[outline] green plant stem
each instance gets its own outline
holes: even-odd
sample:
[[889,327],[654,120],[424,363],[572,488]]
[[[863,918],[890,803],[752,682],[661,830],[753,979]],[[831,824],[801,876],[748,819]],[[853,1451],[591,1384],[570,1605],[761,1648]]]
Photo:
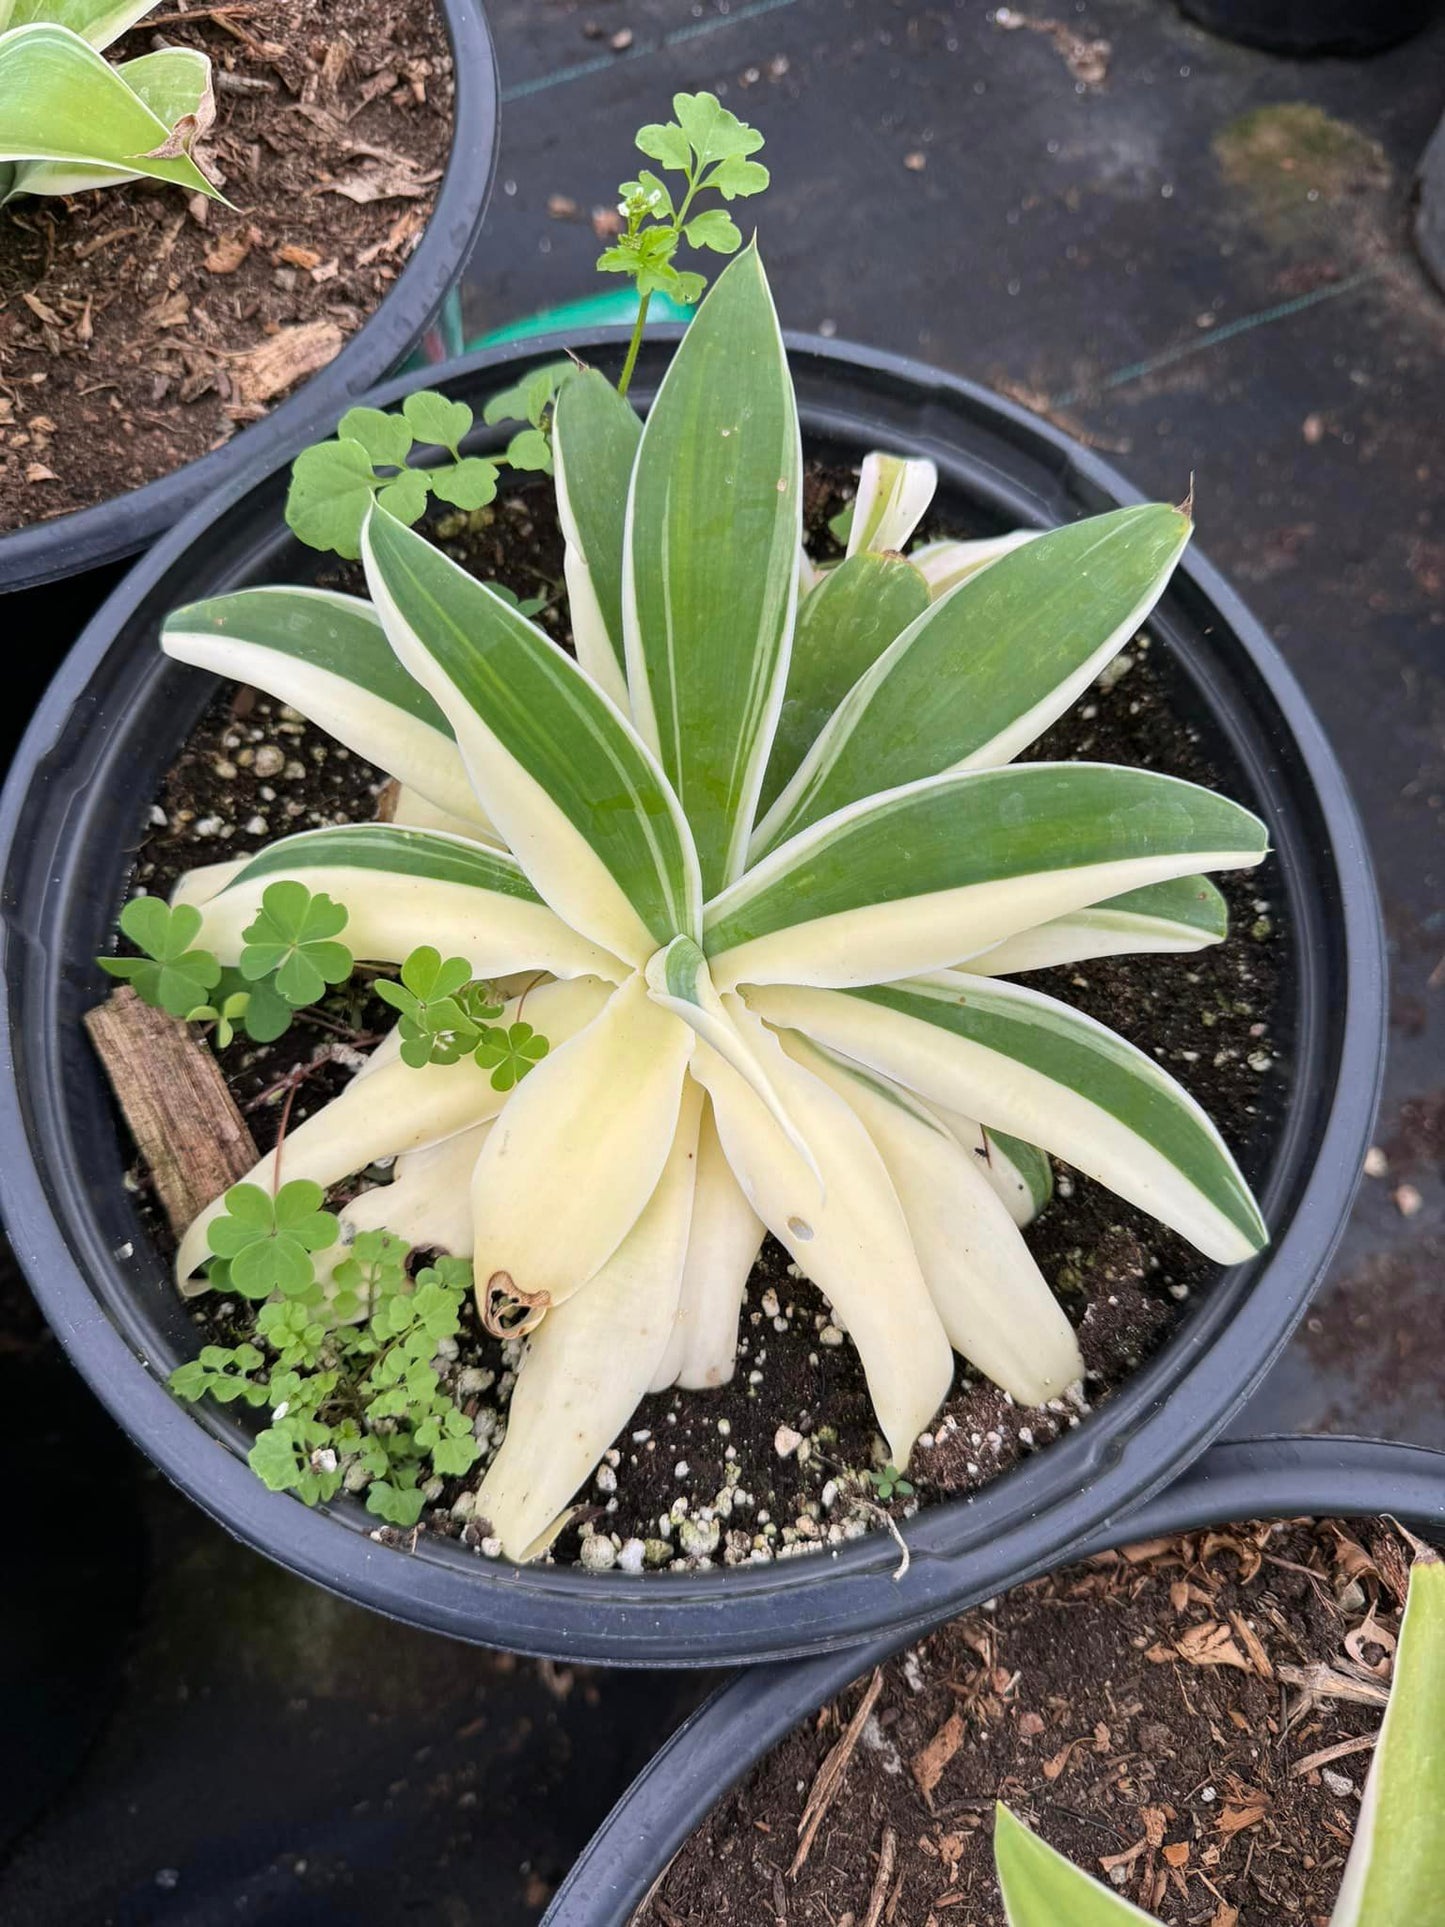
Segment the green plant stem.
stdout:
[[650,291],[640,297],[637,315],[623,368],[617,384],[618,394],[623,397],[627,395],[642,341],[651,295]]

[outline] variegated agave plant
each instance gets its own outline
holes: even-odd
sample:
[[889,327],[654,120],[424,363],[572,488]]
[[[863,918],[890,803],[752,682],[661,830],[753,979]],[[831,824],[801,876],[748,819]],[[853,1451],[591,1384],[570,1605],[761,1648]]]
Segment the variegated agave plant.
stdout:
[[[550,1055],[509,1095],[471,1061],[412,1069],[384,1042],[351,1087],[285,1139],[285,1174],[330,1184],[396,1154],[396,1180],[347,1206],[342,1218],[471,1255],[486,1310],[530,1329],[502,1443],[477,1500],[510,1557],[534,1554],[648,1388],[713,1386],[732,1375],[743,1288],[767,1228],[827,1297],[858,1349],[890,1457],[900,1468],[949,1389],[956,1349],[1026,1405],[1060,1393],[1082,1372],[1075,1337],[1019,1233],[1056,1153],[1228,1263],[1266,1242],[1261,1216],[1230,1154],[1200,1107],[1144,1053],[1007,973],[1123,950],[1191,950],[1224,936],[1223,901],[1200,872],[1255,865],[1267,847],[1259,820],[1209,791],[1143,769],[1012,761],[1075,700],[1150,612],[1189,536],[1188,518],[1167,506],[1131,507],[1040,536],[900,553],[933,493],[932,465],[875,456],[865,464],[847,560],[821,574],[800,558],[802,470],[795,400],[764,270],[750,248],[719,279],[678,349],[645,425],[597,371],[581,371],[562,388],[555,416],[556,480],[577,661],[417,533],[373,509],[362,542],[371,602],[313,590],[253,589],[177,612],[165,626],[166,650],[291,703],[402,784],[396,821],[291,836],[247,861],[191,874],[179,894],[203,909],[201,942],[232,963],[267,883],[293,876],[345,903],[356,956],[395,962],[424,942],[493,979],[527,971],[527,1017],[553,1041]],[[205,1218],[183,1240],[183,1282],[205,1257]]]

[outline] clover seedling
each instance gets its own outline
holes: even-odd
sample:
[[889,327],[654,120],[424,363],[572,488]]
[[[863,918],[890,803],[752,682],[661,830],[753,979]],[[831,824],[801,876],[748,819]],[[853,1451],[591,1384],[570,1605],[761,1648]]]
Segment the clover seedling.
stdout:
[[137,958],[99,958],[100,965],[109,975],[130,982],[144,1001],[182,1019],[207,1002],[207,996],[221,981],[221,966],[209,951],[190,947],[203,926],[200,912],[189,905],[172,908],[159,898],[147,896],[133,899],[124,906],[119,919],[120,930],[145,954]]
[[257,1185],[242,1182],[225,1193],[225,1212],[208,1226],[209,1250],[225,1264],[224,1285],[249,1299],[266,1299],[277,1293],[287,1297],[300,1297],[314,1289],[313,1253],[334,1243],[339,1233],[336,1218],[321,1209],[325,1195],[320,1186],[309,1180],[296,1180],[282,1186],[274,1198]]
[[350,950],[334,939],[349,920],[345,908],[323,893],[314,893],[293,879],[270,884],[263,894],[261,912],[243,933],[246,941],[240,957],[241,976],[251,982],[274,977],[275,992],[294,1008],[309,1005],[324,996],[328,986],[346,981],[354,967]]
[[875,1489],[878,1499],[885,1504],[896,1496],[905,1498],[914,1495],[915,1486],[891,1463],[869,1472],[869,1478]]
[[[399,414],[364,406],[350,409],[338,423],[337,438],[305,449],[294,463],[285,516],[294,533],[309,546],[356,560],[360,554],[360,533],[373,501],[409,526],[421,518],[430,496],[468,513],[488,505],[496,495],[498,467],[492,459],[461,455],[461,445],[475,423],[471,408],[428,390],[408,395]],[[423,468],[407,466],[416,447],[443,449],[452,459]]]
[[546,1038],[535,1033],[532,1026],[524,1021],[517,1021],[507,1027],[491,1026],[475,1051],[477,1064],[492,1071],[491,1085],[499,1091],[510,1091],[548,1054],[549,1044]]
[[687,306],[697,302],[707,285],[704,274],[675,267],[674,258],[684,239],[691,248],[731,255],[741,246],[741,233],[729,214],[718,206],[693,213],[694,204],[701,193],[715,192],[728,202],[757,194],[769,186],[768,168],[749,157],[763,147],[763,135],[737,118],[709,92],[674,96],[674,122],[648,124],[639,130],[635,144],[642,153],[683,178],[675,193],[652,169],[640,170],[637,179],[621,183],[619,210],[626,224],[616,241],[597,259],[598,270],[632,276],[639,296],[639,311],[618,388],[625,396],[631,380],[652,294],[658,291]]

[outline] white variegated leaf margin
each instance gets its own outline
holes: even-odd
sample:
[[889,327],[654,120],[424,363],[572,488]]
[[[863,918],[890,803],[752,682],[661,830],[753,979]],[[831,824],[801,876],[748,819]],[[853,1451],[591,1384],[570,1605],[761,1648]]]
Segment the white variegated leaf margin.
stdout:
[[842,992],[779,986],[748,989],[747,1004],[771,1023],[789,1026],[903,1085],[926,1099],[1048,1150],[1175,1230],[1220,1264],[1240,1263],[1262,1248],[1269,1237],[1252,1194],[1216,1128],[1197,1102],[1151,1059],[1097,1022],[1036,991],[1006,982],[946,970],[921,979]]
[[978,975],[1011,975],[1122,954],[1191,953],[1223,941],[1228,933],[1228,910],[1221,892],[1203,876],[1189,876],[1105,900],[1021,932],[983,952],[960,961],[960,966]]
[[575,931],[543,903],[513,858],[489,846],[448,834],[384,824],[358,824],[306,832],[273,843],[241,865],[202,905],[201,941],[224,964],[236,964],[268,888],[277,881],[294,880],[341,903],[349,917],[340,937],[357,960],[401,964],[423,937],[444,955],[465,957],[477,978],[493,978],[531,967],[562,978],[597,976],[619,983],[629,973],[620,959]]
[[763,860],[706,908],[703,940],[719,990],[745,983],[798,983],[839,987],[890,981],[941,967],[1101,899],[1203,870],[1249,868],[1267,853],[1267,833],[1257,817],[1208,790],[1152,771],[1066,761],[951,773],[863,799],[805,830]]
[[400,661],[446,713],[481,805],[541,896],[567,923],[630,964],[638,965],[680,931],[696,931],[700,917],[700,887],[695,847],[675,795],[652,753],[586,673],[520,614],[415,532],[373,508],[362,531],[363,560],[377,611]]
[[167,617],[161,631],[161,647],[174,659],[255,688],[302,713],[360,757],[414,789],[442,811],[487,831],[489,827],[470,783],[451,730],[441,710],[398,662],[374,607],[362,598],[315,588],[261,586],[182,607]]
[[931,460],[873,451],[863,460],[846,550],[848,557],[864,552],[902,552],[931,503],[937,486],[937,468]]

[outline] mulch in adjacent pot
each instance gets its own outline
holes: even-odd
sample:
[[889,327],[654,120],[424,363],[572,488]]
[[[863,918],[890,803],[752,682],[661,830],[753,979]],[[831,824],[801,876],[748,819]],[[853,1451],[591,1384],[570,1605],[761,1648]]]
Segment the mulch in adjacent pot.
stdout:
[[[859,1358],[820,1296],[776,1242],[769,1240],[750,1281],[735,1376],[716,1391],[672,1391],[647,1398],[612,1445],[550,1557],[588,1570],[736,1566],[824,1552],[940,1499],[973,1491],[1077,1426],[1163,1344],[1220,1271],[1170,1230],[1059,1164],[1055,1196],[1025,1237],[1078,1330],[1087,1370],[1082,1397],[1028,1410],[959,1361],[953,1392],[906,1468],[909,1490],[888,1496],[873,1476],[883,1454]],[[1230,940],[1196,954],[1108,957],[1023,978],[1117,1029],[1160,1061],[1200,1098],[1256,1182],[1274,1152],[1292,1035],[1285,981],[1289,935],[1271,862],[1245,876],[1220,879],[1232,905]],[[154,802],[133,883],[162,894],[193,864],[246,854],[280,834],[374,817],[383,777],[294,713],[249,690],[227,689],[207,709]],[[1250,801],[1242,775],[1188,717],[1176,674],[1144,633],[1115,661],[1097,686],[1027,753],[1032,760],[1075,758],[1154,767]],[[391,1014],[354,979],[270,1046],[239,1039],[219,1055],[234,1095],[262,1152],[345,1085],[362,1050],[390,1027]],[[539,619],[570,648],[560,591],[561,541],[551,484],[531,484],[469,517],[453,513],[431,525],[443,548],[479,578],[550,600]],[[491,1453],[503,1430],[518,1348],[487,1335],[471,1307],[449,1380]],[[420,1527],[493,1557],[500,1550],[471,1506],[475,1471],[448,1483]],[[806,493],[809,546],[827,552],[826,522],[853,492],[855,472],[813,464]],[[235,1344],[250,1334],[246,1307],[208,1293],[191,1310],[204,1342]],[[332,586],[364,591],[359,569],[335,564]],[[151,1222],[166,1257],[174,1245],[158,1212]],[[955,536],[981,532],[944,521],[926,533]],[[383,1529],[395,1543],[415,1550],[416,1533]]]
[[201,48],[211,59],[218,113],[195,158],[233,205],[141,181],[68,198],[24,197],[0,212],[0,533],[123,495],[217,448],[333,359],[392,286],[426,226],[451,144],[454,87],[447,29],[433,0],[247,0],[247,4],[197,8],[180,1],[145,18],[116,47],[127,58],[164,44]]
[[1171,1927],[1328,1927],[1385,1699],[1408,1579],[1410,1546],[1391,1523],[1300,1521],[1233,1526],[1153,1539],[1040,1578],[946,1625],[889,1661],[791,1733],[721,1802],[682,1850],[636,1917],[636,1927],[710,1927],[727,1922],[787,1927],[1005,1927],[990,1851],[994,1800],[1003,1800],[1062,1852]]

